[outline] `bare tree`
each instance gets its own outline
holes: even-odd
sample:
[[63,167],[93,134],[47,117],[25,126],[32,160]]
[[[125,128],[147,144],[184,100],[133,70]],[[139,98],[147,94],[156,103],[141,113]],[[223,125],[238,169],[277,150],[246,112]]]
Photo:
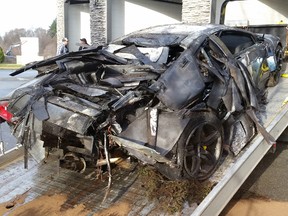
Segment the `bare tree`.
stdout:
[[0,35],[0,45],[5,53],[10,50],[10,54],[14,56],[19,55],[21,55],[21,50],[20,46],[16,46],[20,44],[21,44],[20,37],[38,37],[39,39],[39,55],[44,57],[45,58],[51,57],[55,55],[57,46],[57,41],[54,33],[54,36],[52,32],[56,30],[56,25],[53,25],[54,21],[56,24],[55,19],[51,25],[49,30],[46,30],[42,28],[38,28],[34,30],[26,30],[22,28],[20,29],[15,29],[8,32],[2,37]]

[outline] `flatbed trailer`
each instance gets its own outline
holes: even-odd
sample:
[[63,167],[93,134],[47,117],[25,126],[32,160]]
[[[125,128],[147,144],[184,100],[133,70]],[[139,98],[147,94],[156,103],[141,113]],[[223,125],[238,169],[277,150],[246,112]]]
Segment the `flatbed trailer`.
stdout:
[[[37,164],[32,158],[29,158],[29,165],[28,169],[24,169],[23,163],[22,148],[12,150],[8,153],[0,157],[0,203],[4,203],[13,200],[17,195],[26,194],[25,204],[43,195],[60,194],[65,194],[68,198],[61,208],[65,210],[80,204],[84,204],[90,211],[89,215],[111,207],[114,203],[125,202],[130,205],[129,216],[144,215],[157,215],[157,202],[151,202],[145,195],[145,189],[142,184],[138,179],[138,175],[136,167],[138,163],[127,163],[127,160],[120,161],[117,166],[113,169],[111,189],[104,203],[103,198],[106,193],[108,178],[104,176],[100,179],[95,170],[89,170],[83,174],[64,169],[60,170],[57,158],[57,153],[51,156],[48,163]],[[186,215],[201,216],[219,215],[231,199],[253,170],[269,150],[272,146],[266,142],[260,133],[236,156],[228,155],[217,171],[209,180],[216,184],[211,191],[196,208],[186,209]],[[287,127],[288,123],[288,104],[282,104],[288,95],[288,79],[281,78],[279,84],[275,87],[269,88],[268,93],[268,98],[269,102],[266,107],[266,113],[263,119],[263,123],[267,131],[277,140]]]

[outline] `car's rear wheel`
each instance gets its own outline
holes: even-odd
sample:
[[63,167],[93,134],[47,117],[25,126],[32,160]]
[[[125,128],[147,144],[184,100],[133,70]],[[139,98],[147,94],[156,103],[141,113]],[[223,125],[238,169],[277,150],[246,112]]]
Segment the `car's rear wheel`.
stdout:
[[274,72],[273,71],[268,81],[267,86],[270,87],[276,86],[279,82],[281,74],[283,63],[283,51],[281,46],[279,45],[276,47],[275,54],[277,62],[276,69]]
[[183,164],[182,168],[183,172],[185,178],[195,178],[199,180],[204,180],[210,177],[214,173],[218,166],[220,162],[223,148],[223,133],[222,126],[220,121],[213,113],[209,112],[204,112],[200,113],[196,113],[191,120],[185,129],[178,143],[178,151],[180,160],[182,160]]

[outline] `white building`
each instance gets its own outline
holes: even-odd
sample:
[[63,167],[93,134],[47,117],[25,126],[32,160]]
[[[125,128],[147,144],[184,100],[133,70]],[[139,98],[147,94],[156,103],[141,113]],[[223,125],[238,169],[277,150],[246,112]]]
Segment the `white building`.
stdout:
[[64,37],[69,37],[70,42],[69,47],[71,51],[75,51],[80,38],[86,38],[90,44],[96,45],[105,43],[123,35],[142,28],[161,24],[182,22],[201,23],[224,23],[228,25],[240,25],[247,24],[251,25],[260,24],[276,24],[282,21],[287,23],[288,11],[288,0],[276,0],[272,1],[266,0],[241,0],[237,1],[233,0],[142,0],[58,0],[57,35],[59,41]]
[[43,60],[44,59],[43,56],[39,56],[39,38],[37,37],[20,37],[21,45],[21,55],[17,55],[16,58],[16,63],[22,65],[24,65],[31,62]]

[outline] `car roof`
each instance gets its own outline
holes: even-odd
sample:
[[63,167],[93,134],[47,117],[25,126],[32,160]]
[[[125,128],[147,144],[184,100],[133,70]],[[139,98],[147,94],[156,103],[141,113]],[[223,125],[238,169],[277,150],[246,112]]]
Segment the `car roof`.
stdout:
[[167,39],[164,45],[171,45],[168,43],[175,43],[175,41],[170,37],[174,35],[178,37],[177,43],[183,47],[187,48],[192,42],[200,36],[206,34],[204,35],[209,35],[214,33],[220,30],[229,29],[233,28],[223,25],[217,24],[196,24],[180,23],[175,24],[168,24],[155,26],[133,32],[117,39],[112,42],[118,44],[128,40],[132,38],[142,37],[146,37],[151,39],[151,35],[156,35],[158,41],[162,41],[158,38],[165,38],[167,35]]

